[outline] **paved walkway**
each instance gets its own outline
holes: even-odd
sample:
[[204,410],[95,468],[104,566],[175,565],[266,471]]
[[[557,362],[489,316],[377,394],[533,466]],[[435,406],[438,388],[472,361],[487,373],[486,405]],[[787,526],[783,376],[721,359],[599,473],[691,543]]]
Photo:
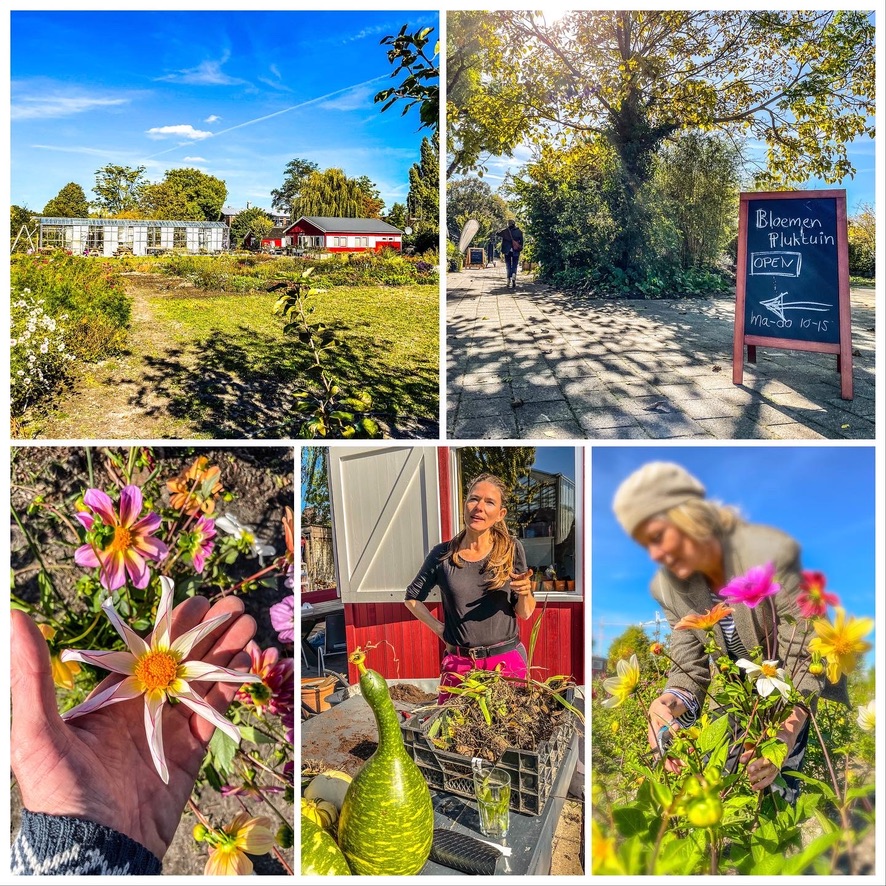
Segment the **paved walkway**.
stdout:
[[675,300],[596,299],[554,290],[521,273],[516,291],[506,289],[504,267],[449,274],[447,304],[447,436],[451,439],[690,439],[875,439],[875,290],[851,290],[854,400],[842,401],[835,356],[757,347],[757,364],[745,364],[744,385],[732,384],[733,295]]

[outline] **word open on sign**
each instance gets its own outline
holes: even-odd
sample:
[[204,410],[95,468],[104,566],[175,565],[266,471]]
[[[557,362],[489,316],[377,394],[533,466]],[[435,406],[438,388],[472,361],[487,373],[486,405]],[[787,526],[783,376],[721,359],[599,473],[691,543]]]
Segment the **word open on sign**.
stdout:
[[794,277],[799,277],[802,264],[802,256],[801,252],[776,251],[768,251],[764,252],[751,252],[750,275],[755,276],[764,275]]

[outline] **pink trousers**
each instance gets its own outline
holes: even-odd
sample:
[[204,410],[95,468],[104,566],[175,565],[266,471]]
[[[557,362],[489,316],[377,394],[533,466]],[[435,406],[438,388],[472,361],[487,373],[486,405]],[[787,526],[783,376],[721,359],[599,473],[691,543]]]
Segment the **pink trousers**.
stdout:
[[[495,670],[498,665],[502,665],[501,671],[503,675],[523,679],[527,674],[527,667],[525,647],[521,644],[514,649],[508,652],[498,655],[475,659],[450,653],[445,655],[441,664],[441,673],[440,686],[458,686],[462,681],[455,675],[463,675],[474,669],[487,670]],[[441,691],[438,696],[437,703],[442,704],[452,696],[449,692]]]

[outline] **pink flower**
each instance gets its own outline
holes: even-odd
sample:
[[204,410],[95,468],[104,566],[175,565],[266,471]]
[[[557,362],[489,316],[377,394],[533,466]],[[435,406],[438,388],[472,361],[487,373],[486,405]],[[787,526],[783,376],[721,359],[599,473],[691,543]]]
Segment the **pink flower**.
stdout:
[[211,554],[214,548],[214,540],[216,533],[214,520],[205,516],[201,516],[190,530],[182,534],[179,543],[198,574],[203,573],[206,558]]
[[809,619],[827,616],[827,606],[838,606],[840,601],[837,595],[825,592],[826,579],[823,573],[818,571],[802,570],[800,589],[797,599],[802,617]]
[[121,490],[118,515],[109,496],[99,489],[88,489],[82,500],[92,513],[80,511],[75,516],[87,531],[86,543],[75,551],[75,563],[86,568],[100,568],[100,583],[108,590],[112,591],[124,586],[128,576],[135,588],[145,588],[150,580],[150,573],[145,560],[159,561],[166,557],[168,549],[165,543],[153,537],[160,527],[160,517],[151,511],[139,520],[144,505],[141,490],[136,486],[126,486]]
[[745,575],[735,577],[719,592],[719,596],[726,598],[726,602],[733,605],[738,604],[743,604],[750,608],[755,608],[763,599],[775,595],[780,589],[781,585],[773,581],[775,569],[774,563],[769,563],[763,566],[750,568]]
[[262,682],[243,685],[238,691],[236,697],[242,703],[254,706],[260,716],[266,707],[270,713],[277,715],[294,708],[294,660],[290,658],[280,659],[280,651],[273,647],[263,650],[252,640],[246,648],[252,660],[250,673],[259,677]]
[[269,613],[272,626],[278,633],[278,639],[280,643],[294,643],[295,616],[294,611],[294,595],[289,595],[280,602],[270,606]]

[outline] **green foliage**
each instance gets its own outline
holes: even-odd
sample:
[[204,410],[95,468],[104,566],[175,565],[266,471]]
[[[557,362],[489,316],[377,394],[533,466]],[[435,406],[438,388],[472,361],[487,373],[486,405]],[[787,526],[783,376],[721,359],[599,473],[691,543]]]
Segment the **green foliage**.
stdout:
[[[11,208],[10,221],[10,249],[15,242],[14,252],[24,252],[36,245],[38,236],[38,225],[30,220],[37,214],[25,207],[12,204]],[[23,226],[31,232],[32,243],[28,238],[22,230]],[[23,233],[19,238],[19,232]]]
[[241,247],[245,238],[250,232],[259,240],[270,232],[274,225],[273,221],[265,211],[257,207],[251,207],[239,213],[231,222],[230,235],[232,247]]
[[871,279],[875,279],[876,261],[876,213],[872,204],[862,204],[848,221],[849,268],[851,275]]
[[296,157],[288,163],[284,170],[284,181],[280,188],[271,190],[273,208],[285,211],[293,218],[292,211],[293,204],[302,191],[306,179],[313,173],[319,171],[319,167],[314,161],[307,161]]
[[490,186],[479,178],[467,177],[448,181],[447,186],[447,230],[449,238],[457,242],[465,223],[472,218],[477,220],[479,227],[473,241],[476,245],[484,243],[493,235],[504,228],[510,215],[507,203],[499,194],[493,192]]
[[283,329],[284,334],[296,335],[300,343],[308,348],[311,356],[311,385],[298,391],[295,396],[304,419],[298,435],[304,438],[328,437],[339,438],[373,438],[382,436],[381,429],[371,416],[372,398],[367,390],[344,391],[341,383],[333,374],[328,364],[328,355],[342,344],[330,327],[312,317],[315,308],[310,301],[323,290],[312,288],[308,282],[312,269],[308,268],[296,282],[282,281],[269,287],[270,291],[284,290],[274,307],[274,313],[282,316],[285,322]]
[[227,189],[224,181],[194,168],[177,168],[166,171],[164,179],[160,183],[145,186],[142,193],[141,206],[148,216],[153,219],[215,221],[219,220],[222,207],[227,196]]
[[89,203],[82,187],[78,184],[71,182],[64,186],[55,197],[46,204],[42,214],[49,217],[85,218],[89,217]]
[[507,490],[510,501],[506,521],[512,533],[516,534],[522,504],[530,499],[534,493],[534,485],[531,481],[530,471],[536,457],[536,447],[511,447],[469,446],[458,449],[463,485],[462,495],[466,496],[469,482],[482,473],[491,473],[501,479]]
[[328,447],[314,446],[304,446],[302,450],[301,463],[301,486],[304,505],[303,520],[305,520],[304,510],[312,509],[311,522],[315,525],[331,526],[331,506],[328,479]]
[[114,217],[121,213],[134,211],[139,208],[145,183],[143,179],[146,167],[142,166],[133,168],[111,164],[108,164],[95,172],[95,184],[93,188],[96,198],[93,204],[101,215]]
[[413,231],[412,239],[415,249],[420,252],[437,248],[439,233],[438,229],[439,209],[439,158],[438,135],[436,132],[431,139],[423,138],[420,149],[421,157],[420,162],[412,165],[409,171],[409,192],[407,198],[407,207]]
[[[51,255],[14,256],[11,265],[11,281],[14,291],[29,289],[35,298],[40,299],[47,314],[60,321],[67,331],[66,340],[71,351],[79,358],[86,361],[100,360],[120,351],[124,345],[131,312],[131,300],[124,290],[119,267],[112,263],[56,252]],[[59,320],[64,314],[68,319]]]
[[427,127],[439,129],[439,70],[435,61],[439,53],[439,44],[434,45],[432,54],[427,50],[433,28],[425,27],[411,34],[407,32],[409,26],[404,24],[398,34],[385,36],[380,43],[391,47],[387,54],[389,62],[396,66],[391,76],[395,78],[405,72],[405,76],[398,86],[385,89],[376,94],[374,102],[385,102],[381,111],[386,111],[398,101],[405,100],[401,114],[405,115],[413,106],[418,105],[422,128]]
[[448,238],[446,242],[447,262],[447,268],[449,272],[457,272],[461,270],[463,265],[463,257],[458,248],[457,244]]
[[379,218],[384,203],[376,197],[377,189],[365,176],[355,179],[348,178],[342,169],[330,168],[322,172],[318,171],[310,172],[302,182],[298,194],[292,199],[291,212],[293,220],[303,216],[335,217],[344,218]]
[[653,657],[649,649],[651,641],[644,629],[639,626],[633,625],[626,628],[624,632],[614,639],[610,645],[607,666],[608,670],[613,674],[616,670],[617,662],[622,659],[630,659],[631,655],[636,655],[642,672],[652,671]]

